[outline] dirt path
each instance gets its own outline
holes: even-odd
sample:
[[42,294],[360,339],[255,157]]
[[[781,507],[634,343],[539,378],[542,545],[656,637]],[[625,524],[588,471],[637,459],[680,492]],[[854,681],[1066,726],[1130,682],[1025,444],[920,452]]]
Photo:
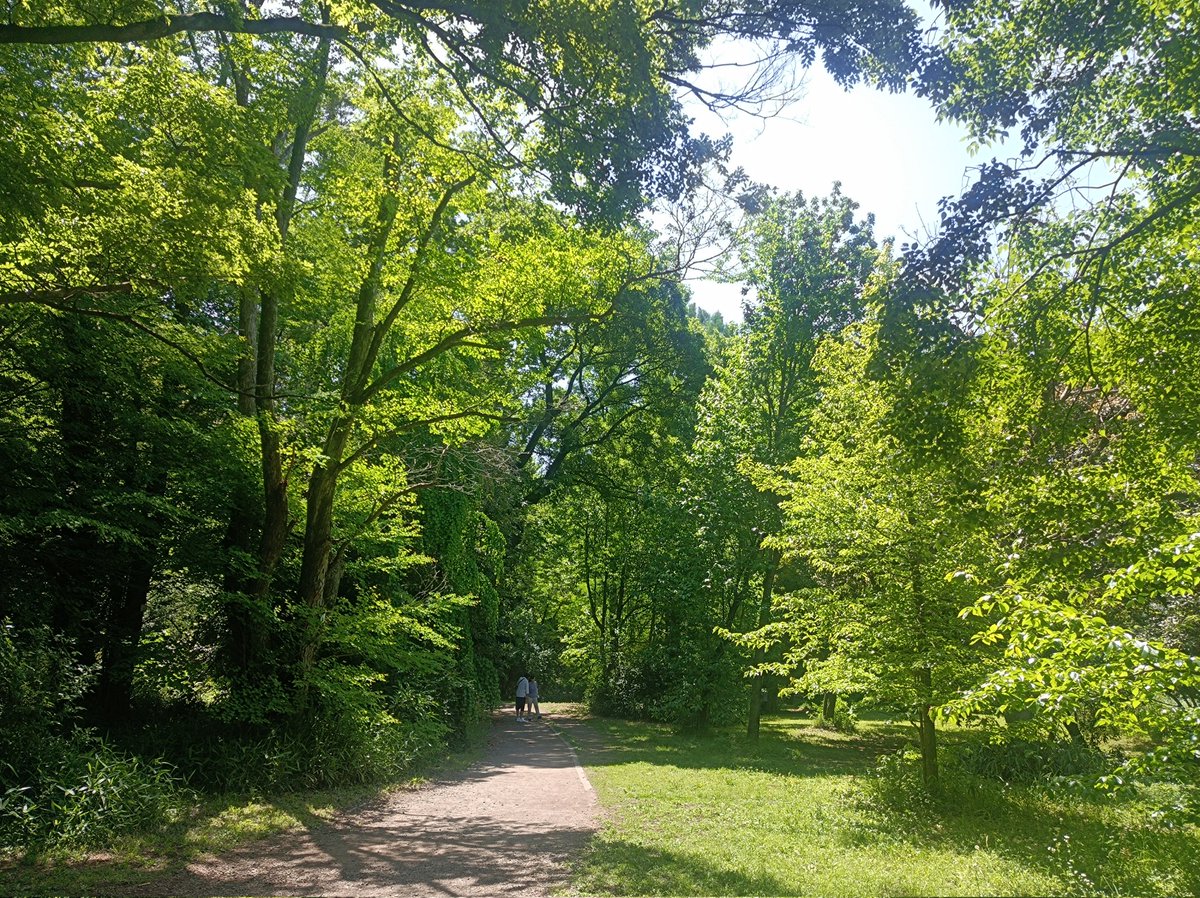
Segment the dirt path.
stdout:
[[463,772],[434,782],[418,791],[393,794],[379,803],[325,823],[253,843],[220,858],[203,858],[189,864],[185,872],[128,890],[129,895],[413,896],[544,895],[567,884],[567,862],[578,855],[597,826],[597,806],[594,793],[573,753],[545,720],[518,724],[511,715],[496,715],[485,759]]

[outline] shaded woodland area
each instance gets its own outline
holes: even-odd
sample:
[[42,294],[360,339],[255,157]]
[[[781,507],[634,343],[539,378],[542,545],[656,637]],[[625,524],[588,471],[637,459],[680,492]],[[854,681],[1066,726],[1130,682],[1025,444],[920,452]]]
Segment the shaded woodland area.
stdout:
[[[0,849],[93,844],[174,813],[189,790],[253,793],[389,780],[469,739],[522,673],[536,674],[548,699],[584,699],[598,713],[661,721],[695,733],[735,723],[756,739],[761,715],[785,703],[810,702],[829,726],[853,726],[850,706],[884,708],[912,721],[922,782],[937,788],[939,725],[975,721],[988,730],[993,771],[1013,759],[1110,788],[1169,781],[1175,815],[1190,818],[1198,771],[1196,690],[1200,680],[1200,240],[1200,12],[1193,1],[941,2],[932,29],[899,0],[666,0],[239,2],[56,0],[10,7],[0,30]],[[943,202],[939,231],[919,245],[893,246],[851,197],[784,194],[729,167],[729,142],[689,132],[685,96],[719,109],[787,100],[787,64],[825,66],[840,82],[914,91],[987,142],[1017,135],[1023,157],[983,163],[969,191]],[[728,246],[724,277],[746,286],[744,321],[731,325],[694,307],[683,278],[711,245]],[[755,58],[742,87],[715,89],[704,71],[708,48],[730,38]]]

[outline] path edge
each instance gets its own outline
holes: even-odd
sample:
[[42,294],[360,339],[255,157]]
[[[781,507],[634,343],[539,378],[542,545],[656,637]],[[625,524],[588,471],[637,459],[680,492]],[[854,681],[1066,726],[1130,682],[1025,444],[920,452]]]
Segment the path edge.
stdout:
[[585,791],[594,793],[595,791],[581,762],[575,747],[556,723],[547,720],[548,727],[564,744],[570,753],[577,774]]

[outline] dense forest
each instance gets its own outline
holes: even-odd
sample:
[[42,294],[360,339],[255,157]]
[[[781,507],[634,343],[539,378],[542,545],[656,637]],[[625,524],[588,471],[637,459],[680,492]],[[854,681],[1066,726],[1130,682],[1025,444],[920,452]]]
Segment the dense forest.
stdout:
[[[937,787],[939,726],[975,722],[1000,746],[1039,744],[1042,759],[1087,756],[1091,782],[1110,789],[1157,778],[1198,785],[1200,607],[1200,12],[1192,0],[943,0],[931,26],[899,0],[336,0],[113,0],[10,2],[0,29],[0,847],[92,839],[168,812],[184,789],[251,793],[390,779],[472,737],[525,672],[539,677],[544,698],[582,700],[598,713],[663,721],[694,732],[735,724],[755,739],[762,713],[808,702],[829,726],[852,726],[852,707],[886,708],[912,721],[923,781]],[[968,191],[943,201],[937,233],[908,246],[877,238],[871,214],[839,190],[813,198],[755,183],[729,163],[729,141],[694,133],[685,102],[761,110],[788,94],[788,66],[824,65],[840,83],[917,92],[981,144],[1018,139],[1020,158],[981,164]],[[744,285],[744,318],[733,324],[695,308],[685,282],[696,257],[724,246],[723,278]],[[712,47],[749,53],[742,85],[714,87]]]

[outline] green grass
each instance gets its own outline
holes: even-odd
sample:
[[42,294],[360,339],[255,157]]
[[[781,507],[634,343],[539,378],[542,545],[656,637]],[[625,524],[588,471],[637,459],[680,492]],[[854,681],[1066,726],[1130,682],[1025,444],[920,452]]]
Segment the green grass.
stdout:
[[300,792],[261,798],[233,795],[203,797],[187,814],[169,825],[124,836],[102,851],[60,851],[0,859],[0,895],[104,894],[113,883],[132,884],[149,881],[181,869],[188,861],[202,854],[219,854],[237,846],[281,832],[318,827],[338,813],[367,803],[397,790],[414,788],[438,772],[466,767],[481,757],[485,747],[483,741],[414,773],[413,778],[399,783],[364,785],[310,792]]
[[[1080,894],[1189,895],[1200,893],[1200,839],[1194,827],[1168,830],[1151,825],[1144,803],[1085,794],[1066,794],[1040,787],[1010,787],[946,775],[945,793],[930,799],[910,776],[871,776],[880,756],[893,753],[911,739],[908,726],[866,721],[854,736],[819,731],[795,715],[768,721],[757,747],[736,734],[689,738],[652,725],[592,719],[568,728],[608,815],[602,830],[577,868],[573,889],[584,894],[657,895],[811,895],[816,896]],[[950,747],[974,734],[949,733],[944,740]]]

